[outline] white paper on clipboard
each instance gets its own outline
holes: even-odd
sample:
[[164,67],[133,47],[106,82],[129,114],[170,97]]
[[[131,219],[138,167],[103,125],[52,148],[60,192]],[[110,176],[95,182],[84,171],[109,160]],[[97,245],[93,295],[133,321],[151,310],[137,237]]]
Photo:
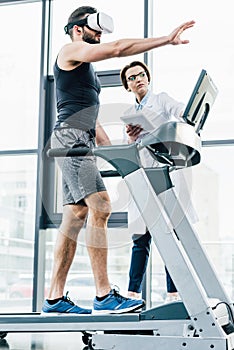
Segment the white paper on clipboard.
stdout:
[[143,113],[135,113],[137,114],[127,115],[121,116],[120,118],[126,125],[130,124],[135,125],[141,125],[142,128],[147,131],[151,131],[151,130],[155,129],[154,125],[149,121]]

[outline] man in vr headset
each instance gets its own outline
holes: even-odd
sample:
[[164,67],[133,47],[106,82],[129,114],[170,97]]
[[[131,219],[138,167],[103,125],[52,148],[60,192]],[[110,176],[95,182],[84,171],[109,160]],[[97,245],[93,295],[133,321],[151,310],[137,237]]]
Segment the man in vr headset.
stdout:
[[[137,300],[123,297],[116,290],[111,288],[107,272],[107,222],[111,212],[110,200],[96,163],[94,157],[66,157],[58,160],[63,176],[63,216],[56,243],[54,255],[54,265],[52,274],[51,287],[42,309],[43,313],[67,313],[88,314],[92,312],[97,313],[121,313],[133,311],[141,308],[145,304],[142,299]],[[193,26],[195,21],[187,22],[179,26],[169,35],[157,38],[133,39],[124,39],[108,43],[100,43],[102,33],[111,33],[113,29],[113,22],[111,17],[89,6],[81,6],[71,14],[65,27],[65,33],[70,35],[71,43],[64,45],[58,55],[54,67],[58,117],[51,138],[51,148],[66,148],[87,146],[91,148],[95,145],[110,145],[110,140],[97,120],[99,105],[100,84],[91,63],[115,57],[129,56],[145,52],[152,49],[169,44],[173,45],[186,44],[190,41],[179,38],[183,31]],[[76,251],[78,233],[86,221],[86,242],[93,272],[96,291],[92,309],[86,309],[74,304],[64,293],[66,279]]]

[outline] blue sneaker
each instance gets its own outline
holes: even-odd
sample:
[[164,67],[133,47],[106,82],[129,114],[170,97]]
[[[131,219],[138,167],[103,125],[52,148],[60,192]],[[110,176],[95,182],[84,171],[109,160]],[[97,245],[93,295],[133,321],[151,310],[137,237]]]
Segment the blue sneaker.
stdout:
[[137,300],[124,297],[118,293],[115,289],[112,289],[108,295],[104,300],[100,301],[98,301],[96,297],[94,300],[93,307],[93,314],[115,314],[126,313],[137,310],[141,308],[145,305],[145,303],[143,299],[139,299]]
[[79,307],[79,306],[74,304],[67,296],[68,292],[61,300],[54,304],[53,305],[49,304],[47,300],[45,300],[42,309],[42,313],[47,314],[73,314],[91,314],[92,312],[92,310]]

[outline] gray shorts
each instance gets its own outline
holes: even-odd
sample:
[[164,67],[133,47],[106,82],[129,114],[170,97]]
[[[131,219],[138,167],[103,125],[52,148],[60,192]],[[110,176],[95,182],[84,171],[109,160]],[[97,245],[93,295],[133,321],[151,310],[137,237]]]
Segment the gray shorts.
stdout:
[[[106,191],[106,188],[96,164],[96,158],[92,156],[90,157],[65,157],[56,159],[62,171],[63,202],[63,205],[74,204],[86,205],[84,199],[89,195],[97,192]],[[70,128],[63,128],[59,129],[55,129],[51,138],[51,148],[69,148],[83,146],[87,146],[92,149],[94,146],[94,139],[90,137],[89,133],[78,129]]]

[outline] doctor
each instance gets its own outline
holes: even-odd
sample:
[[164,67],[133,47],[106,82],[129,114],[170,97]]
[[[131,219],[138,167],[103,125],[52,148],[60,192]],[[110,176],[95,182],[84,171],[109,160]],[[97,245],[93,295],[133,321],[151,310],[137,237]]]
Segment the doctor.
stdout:
[[[154,126],[155,129],[166,122],[174,120],[183,121],[182,117],[184,109],[184,104],[175,100],[164,92],[156,94],[149,90],[149,86],[151,79],[150,73],[148,68],[142,61],[133,61],[122,69],[120,74],[123,86],[128,92],[132,92],[135,97],[135,103],[125,111],[124,115],[132,115],[138,113],[143,113]],[[134,232],[133,237],[133,244],[131,262],[129,273],[129,277],[128,296],[137,299],[141,297],[142,283],[146,269],[150,250],[151,237],[150,233],[146,230],[145,225],[137,208],[133,202],[130,202],[129,211],[129,225],[130,231]],[[130,124],[126,126],[125,140],[127,138],[128,143],[137,142],[148,133],[141,125],[134,125]],[[179,297],[175,286],[166,268],[167,300],[170,301],[177,300]],[[148,151],[144,149],[141,159],[143,166],[148,167],[156,166],[156,161],[151,157]],[[183,188],[184,195],[189,193]],[[191,201],[187,199],[187,203]],[[147,232],[144,234],[141,232]]]

